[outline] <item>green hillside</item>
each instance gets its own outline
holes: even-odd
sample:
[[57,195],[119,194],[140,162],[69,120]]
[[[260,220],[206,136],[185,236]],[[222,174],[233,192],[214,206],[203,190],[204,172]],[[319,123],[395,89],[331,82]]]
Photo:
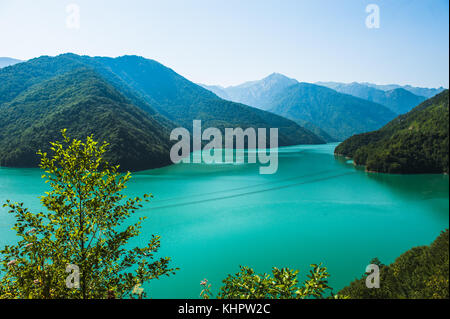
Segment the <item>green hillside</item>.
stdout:
[[352,282],[351,284],[340,291],[338,295],[347,296],[354,299],[449,299],[449,229],[441,233],[438,237],[431,245],[412,248],[400,256],[390,265],[382,265],[377,258],[371,262],[379,265],[380,269],[380,288],[367,289],[365,281],[365,276]]
[[436,96],[424,102],[405,115],[401,115],[377,131],[353,136],[339,145],[334,152],[338,155],[352,157],[356,165],[365,165],[368,171],[373,171],[391,173],[448,173],[449,164],[448,160],[449,134],[449,92],[446,90]]
[[[279,145],[309,144],[324,143],[322,139],[292,121],[273,114],[244,105],[223,100],[211,92],[189,81],[172,70],[155,61],[135,56],[126,56],[118,58],[109,58],[82,56],[71,54],[64,54],[56,57],[43,56],[11,67],[0,70],[0,109],[3,104],[9,103],[21,94],[33,86],[57,76],[82,68],[93,70],[104,80],[129,100],[129,102],[139,108],[164,127],[168,129],[181,126],[191,129],[193,120],[202,120],[204,128],[213,126],[218,128],[231,127],[279,128]],[[14,165],[14,161],[8,161],[8,165]],[[73,121],[79,120],[74,116]]]
[[101,141],[105,140],[112,145],[106,158],[113,163],[120,164],[122,170],[137,170],[162,166],[169,163],[169,131],[151,116],[134,105],[119,92],[94,72],[86,69],[79,69],[30,86],[11,100],[10,102],[0,105],[0,166],[35,167],[39,161],[36,152],[39,148],[48,152],[49,146],[48,141],[60,140],[60,130],[66,128],[69,136],[77,138],[84,138],[93,133],[95,138]]
[[378,89],[369,85],[355,82],[351,83],[323,82],[319,82],[318,84],[332,89],[341,93],[347,94],[380,104],[385,106],[398,115],[406,113],[426,99],[426,97],[416,95],[404,88],[399,87],[384,91],[385,90]]
[[322,144],[324,140],[290,120],[277,115],[242,104],[223,100],[210,91],[186,79],[172,70],[155,61],[135,56],[126,56],[115,59],[109,58],[94,58],[95,61],[103,65],[111,72],[107,79],[111,81],[119,79],[140,95],[160,113],[178,125],[190,129],[193,119],[202,120],[202,128],[215,127],[221,129],[227,127],[279,128],[279,145],[283,146],[299,144]]
[[309,144],[324,143],[322,139],[288,119],[244,105],[223,100],[211,92],[191,82],[155,61],[135,56],[128,56],[117,58],[104,58],[64,54],[56,57],[44,56],[0,70],[0,162],[1,166],[33,167],[37,165],[36,150],[47,146],[48,142],[57,139],[61,128],[67,128],[70,135],[77,138],[92,134],[111,143],[111,150],[108,154],[108,159],[121,164],[122,169],[136,170],[159,167],[170,163],[168,155],[170,131],[179,125],[191,129],[193,120],[203,120],[202,128],[213,127],[223,128],[232,127],[279,128],[279,145]]
[[341,141],[355,134],[369,131],[377,129],[395,117],[394,113],[384,106],[345,94],[340,93],[328,88],[312,84],[303,83],[290,86],[284,90],[274,98],[273,106],[269,111],[296,121],[300,120],[309,122],[323,130],[333,138]]
[[427,98],[420,96],[414,95],[414,94],[402,88],[398,88],[390,91],[386,91],[384,97],[378,101],[374,101],[386,106],[393,111],[398,114],[404,114],[408,112],[413,108],[423,102]]

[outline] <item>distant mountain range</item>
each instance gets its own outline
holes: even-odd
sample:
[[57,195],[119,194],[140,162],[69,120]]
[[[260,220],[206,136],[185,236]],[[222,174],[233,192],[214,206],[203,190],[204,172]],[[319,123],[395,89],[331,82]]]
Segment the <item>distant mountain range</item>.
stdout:
[[390,91],[398,89],[403,89],[417,96],[421,96],[426,98],[430,98],[436,95],[445,90],[446,89],[442,87],[436,88],[427,88],[415,87],[408,85],[403,86],[395,84],[381,85],[370,83],[364,82],[360,83],[356,82],[349,83],[331,82],[317,82],[316,84],[324,86],[340,91],[347,91],[346,93],[350,91],[359,94],[365,94],[368,96],[374,95],[373,90],[370,90],[370,88],[381,91]]
[[69,136],[81,139],[93,133],[96,139],[105,140],[112,145],[107,157],[111,162],[120,164],[123,170],[138,170],[157,167],[169,164],[170,130],[178,126],[191,129],[193,120],[202,120],[202,127],[232,127],[279,128],[279,145],[309,144],[324,143],[322,139],[292,121],[277,115],[245,105],[224,100],[211,92],[189,81],[172,70],[155,61],[135,56],[112,58],[81,56],[73,54],[65,54],[55,57],[44,56],[0,70],[0,166],[34,167],[38,164],[37,149],[48,150],[48,142],[58,139],[60,129],[67,128]]
[[[318,82],[317,84],[328,87],[339,92],[352,95],[366,100],[381,104],[387,107],[397,114],[402,114],[406,113],[419,104],[424,101],[428,97],[415,95],[410,91],[403,88],[397,88],[389,90],[382,90],[365,84],[361,84],[356,82],[348,84],[331,82]],[[437,89],[434,89],[438,94]]]
[[6,57],[0,57],[0,68],[1,68],[13,65],[19,63],[24,61],[22,61],[17,59]]
[[326,132],[333,138],[341,141],[355,134],[370,131],[380,127],[397,115],[384,106],[349,95],[340,93],[328,88],[308,83],[299,83],[285,89],[274,98],[270,111],[296,121],[306,121],[313,124]]
[[[314,84],[302,83],[278,73],[274,73],[259,81],[246,82],[240,85],[227,87],[202,85],[222,98],[254,106],[290,118],[329,142],[348,138],[352,135],[379,128],[397,115],[405,113],[422,102],[428,97],[441,92],[443,88],[433,89],[394,85],[379,86],[368,83],[355,83],[319,82]],[[334,90],[334,93],[323,89],[323,87]],[[422,97],[412,92],[423,93]]]
[[390,173],[448,173],[449,169],[449,91],[445,90],[432,98],[427,100],[406,114],[399,116],[379,130],[354,136],[340,144],[335,150],[336,154],[353,158],[356,165],[364,165],[370,171]]
[[224,88],[215,86],[204,86],[223,98],[227,98],[233,101],[244,103],[275,113],[293,120],[312,131],[319,136],[329,142],[343,140],[355,134],[379,128],[393,118],[395,114],[382,105],[359,99],[315,84],[301,83],[278,73],[274,73],[263,79],[258,81],[247,82],[241,85]]
[[298,81],[287,77],[278,73],[274,73],[261,80],[248,82],[246,82],[240,85],[227,87],[225,88],[218,86],[213,86],[201,85],[210,90],[222,98],[256,107],[265,110],[267,110],[273,107],[272,102],[275,96],[282,92],[285,89],[290,86],[298,83]]
[[394,84],[384,85],[380,85],[369,83],[362,82],[364,83],[361,83],[381,90],[387,91],[399,88],[402,88],[414,94],[419,96],[423,96],[427,98],[430,98],[436,95],[445,90],[445,88],[444,87],[434,88],[427,88],[415,87],[408,85],[401,86],[401,85]]

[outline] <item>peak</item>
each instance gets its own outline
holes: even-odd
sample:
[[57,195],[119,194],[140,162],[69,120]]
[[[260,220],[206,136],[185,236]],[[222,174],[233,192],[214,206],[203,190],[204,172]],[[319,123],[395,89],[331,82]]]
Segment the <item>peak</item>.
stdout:
[[265,79],[278,78],[289,79],[288,77],[280,73],[273,72],[275,73],[272,73],[265,78]]
[[386,92],[386,93],[391,94],[395,94],[410,95],[414,95],[414,94],[406,89],[399,87],[401,88],[397,88],[387,91]]
[[298,83],[298,81],[292,78],[290,78],[282,74],[278,73],[273,73],[261,80],[261,82],[265,83],[269,82],[274,83],[282,83],[293,84]]
[[120,56],[116,58],[118,59],[135,60],[147,60],[147,59],[141,56],[135,55],[122,55],[124,56]]

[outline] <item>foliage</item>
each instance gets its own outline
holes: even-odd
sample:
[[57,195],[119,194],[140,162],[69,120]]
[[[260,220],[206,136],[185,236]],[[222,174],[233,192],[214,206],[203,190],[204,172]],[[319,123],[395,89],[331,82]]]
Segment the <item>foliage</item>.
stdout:
[[365,276],[353,282],[348,286],[342,289],[339,294],[347,295],[351,298],[358,299],[402,299],[406,298],[411,299],[449,299],[449,232],[447,228],[430,246],[416,247],[411,249],[400,256],[390,265],[385,265],[378,263],[380,267],[380,288],[368,289],[365,284]]
[[211,287],[212,285],[207,281],[209,280],[205,279],[199,284],[201,285],[203,289],[201,290],[200,297],[204,299],[208,299],[212,298],[213,295],[211,291]]
[[365,165],[368,171],[373,171],[391,173],[448,173],[449,163],[448,155],[449,139],[449,92],[446,90],[421,104],[408,113],[400,116],[377,131],[354,136],[340,144],[335,150],[335,154],[352,157],[357,165]]
[[139,170],[166,165],[170,163],[169,152],[170,148],[169,133],[168,129],[148,114],[132,104],[121,94],[92,71],[87,69],[79,69],[35,85],[17,97],[12,102],[0,105],[0,166],[33,167],[39,165],[39,158],[36,154],[36,149],[49,150],[49,141],[56,140],[61,129],[66,128],[71,135],[78,139],[94,134],[96,139],[107,140],[112,144],[105,157],[111,164],[120,164],[121,170]]
[[[329,275],[326,268],[320,264],[318,265],[313,264],[307,280],[299,287],[297,276],[299,272],[288,268],[277,269],[275,266],[272,270],[272,276],[266,273],[260,274],[256,274],[253,269],[245,266],[240,266],[240,271],[234,275],[229,274],[227,278],[223,280],[224,285],[221,287],[220,292],[217,297],[220,299],[294,299],[317,298],[322,298],[326,290],[332,290],[328,285],[328,279]],[[201,294],[204,299],[209,299],[212,295],[210,291],[211,285],[205,280],[200,283],[203,287]]]
[[[52,188],[40,199],[47,212],[32,213],[20,203],[8,201],[5,205],[16,218],[14,229],[20,238],[16,245],[6,246],[1,252],[1,262],[0,298],[116,298],[133,297],[133,291],[140,296],[145,296],[145,292],[139,290],[141,284],[164,275],[174,274],[175,269],[169,269],[169,257],[154,260],[154,255],[160,246],[160,236],[153,236],[145,247],[126,248],[130,240],[139,235],[143,216],[134,224],[124,223],[153,195],[146,194],[142,197],[128,198],[121,193],[130,179],[130,174],[119,175],[117,166],[113,166],[103,159],[108,144],[99,145],[89,136],[85,143],[75,139],[70,140],[63,129],[64,141],[51,143],[54,155],[50,157],[44,152],[38,152],[41,157],[40,167],[46,172],[42,176]],[[80,272],[80,289],[66,289],[66,265],[76,265]]]
[[98,139],[108,140],[112,146],[105,156],[112,164],[120,164],[120,169],[133,171],[158,167],[170,164],[169,151],[171,144],[169,133],[174,127],[181,126],[190,129],[194,119],[202,120],[203,127],[216,127],[222,130],[227,127],[279,128],[279,145],[324,143],[322,139],[288,119],[244,105],[223,100],[212,93],[193,83],[155,61],[133,56],[126,56],[115,59],[64,54],[56,57],[41,57],[0,70],[0,166],[29,167],[38,166],[39,160],[34,151],[39,148],[46,150],[49,141],[55,140],[62,128],[66,128],[70,134],[79,139],[92,134]]

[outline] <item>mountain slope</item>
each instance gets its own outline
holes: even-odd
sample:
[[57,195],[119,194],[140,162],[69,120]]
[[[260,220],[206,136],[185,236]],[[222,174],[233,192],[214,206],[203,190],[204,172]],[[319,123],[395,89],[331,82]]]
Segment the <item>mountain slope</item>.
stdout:
[[378,264],[380,271],[380,289],[367,289],[366,282],[367,275],[363,275],[362,278],[354,281],[348,286],[342,289],[338,294],[342,296],[347,296],[353,299],[449,299],[449,230],[447,229],[440,234],[429,246],[423,246],[415,247],[402,254],[391,265],[384,265],[377,259],[369,262]]
[[378,85],[370,83],[361,83],[381,90],[388,91],[393,90],[398,88],[402,88],[418,96],[422,96],[428,98],[430,98],[436,95],[445,90],[445,88],[444,87],[434,88],[430,88],[414,87],[410,85],[403,85],[403,86],[395,84],[383,85]]
[[296,121],[300,120],[307,121],[319,127],[324,130],[335,139],[339,140],[343,140],[354,134],[372,130],[380,127],[390,120],[395,117],[395,114],[384,106],[364,100],[348,95],[340,93],[328,88],[308,83],[299,83],[299,84],[291,86],[284,90],[274,98],[273,107],[270,111]]
[[354,158],[355,165],[366,165],[367,170],[372,171],[391,173],[448,173],[449,122],[449,91],[446,90],[421,104],[408,113],[398,117],[379,130],[372,132],[353,136],[339,145],[335,150],[336,154]]
[[[219,85],[208,85],[199,83],[198,85],[212,92],[222,99],[233,101],[225,90],[227,89]],[[235,100],[234,102],[236,102]]]
[[273,73],[262,80],[247,82],[240,85],[224,88],[216,86],[206,86],[206,88],[210,90],[222,98],[228,100],[253,106],[263,110],[268,110],[273,105],[271,105],[273,97],[282,92],[285,88],[298,83],[298,81],[277,73]]
[[338,91],[357,96],[363,98],[367,98],[363,95],[369,96],[374,95],[374,92],[379,91],[385,92],[390,91],[397,89],[403,89],[417,96],[420,96],[426,98],[430,98],[436,95],[445,90],[446,89],[442,87],[436,88],[430,88],[414,87],[410,85],[404,85],[404,86],[395,84],[379,85],[371,83],[365,82],[360,83],[358,82],[347,83],[335,82],[318,82],[314,84],[325,86],[333,89]]
[[202,120],[202,128],[215,127],[222,129],[226,127],[235,128],[233,127],[279,128],[279,146],[299,144],[316,144],[325,143],[322,139],[292,121],[277,115],[254,108],[243,104],[231,102],[220,98],[213,93],[200,86],[189,81],[172,70],[155,61],[135,56],[125,56],[116,59],[108,58],[94,58],[96,62],[103,64],[112,74],[128,84],[133,90],[137,92],[159,112],[172,121],[188,129],[192,128],[192,120]]
[[57,75],[61,75],[81,68],[88,68],[94,70],[118,90],[130,99],[133,103],[137,105],[148,113],[155,117],[160,117],[159,113],[146,101],[129,87],[127,83],[115,75],[103,65],[99,63],[93,58],[86,56],[80,56],[73,54],[63,54],[56,57],[42,56],[14,66],[10,68],[0,70],[0,81],[2,84],[0,87],[0,105],[11,100],[25,90],[36,84],[49,79]]
[[398,114],[404,114],[410,111],[414,107],[426,100],[426,98],[422,96],[418,96],[402,88],[397,88],[397,89],[386,91],[384,97],[376,102],[386,106],[394,112]]
[[347,84],[346,83],[328,82],[319,82],[316,84],[322,85],[342,93],[351,95],[386,106],[392,111],[398,114],[402,114],[406,113],[426,99],[425,97],[416,95],[405,89],[401,88],[397,88],[390,90],[384,91],[371,86],[355,82]]
[[[322,139],[288,119],[244,105],[222,100],[211,92],[191,82],[155,61],[133,56],[128,56],[115,59],[64,54],[56,57],[44,56],[0,70],[0,134],[1,151],[0,166],[36,166],[35,150],[50,141],[59,138],[59,123],[66,123],[66,128],[77,127],[74,131],[89,135],[93,133],[100,138],[104,138],[111,143],[117,158],[111,153],[111,159],[119,161],[124,169],[136,170],[161,166],[169,163],[166,155],[171,130],[179,125],[191,129],[193,120],[202,120],[203,128],[212,126],[220,128],[231,127],[279,128],[279,145],[307,144],[324,143]],[[90,103],[98,102],[99,106],[91,110],[92,119],[87,119],[66,107],[87,98],[87,104],[91,109]],[[91,92],[87,83],[94,85],[100,83],[109,89],[97,90],[98,96]],[[76,102],[57,99],[65,90],[71,92]],[[77,75],[71,83],[67,77],[82,71],[82,75]],[[114,107],[114,113],[106,108],[109,104]],[[105,121],[103,114],[108,114],[109,122]],[[57,86],[55,81],[57,77],[61,81]],[[42,133],[37,132],[36,127],[41,127]],[[89,76],[90,80],[85,80],[83,76]],[[97,119],[102,122],[94,126]],[[117,125],[114,129],[110,123]],[[101,95],[109,91],[107,96]]]
[[[357,101],[349,99],[348,96],[341,96],[337,94],[330,98],[323,98],[320,94],[330,95],[330,91],[323,90],[313,84],[309,84],[311,88],[317,88],[306,95],[292,96],[294,89],[292,87],[306,86],[306,83],[299,84],[297,80],[289,78],[280,74],[274,73],[261,80],[248,82],[239,85],[225,88],[218,86],[203,86],[222,98],[251,105],[291,119],[328,142],[342,140],[357,132],[361,132],[380,127],[396,116],[392,113],[390,114],[380,105],[364,102],[368,105],[363,106],[361,100]],[[360,84],[350,87],[331,82],[327,84],[338,90],[343,90],[350,95],[358,95],[365,100],[374,101],[391,102],[389,105],[395,112],[403,107],[401,98],[397,98],[397,94],[388,95],[386,92]],[[334,113],[331,109],[335,108],[331,99],[340,100],[344,107],[348,106],[350,110],[362,109],[362,119],[353,120],[341,117],[347,111],[337,108]],[[293,100],[307,108],[304,113],[298,113],[294,115],[295,111],[286,109],[292,106]],[[323,116],[327,116],[332,119],[333,123],[328,122],[328,118],[319,118]],[[308,108],[314,109],[313,114],[309,114]],[[351,130],[352,125],[357,130]],[[376,124],[367,124],[372,121]],[[407,106],[411,106],[409,100]],[[386,114],[380,116],[380,112]],[[311,103],[315,105],[306,106]],[[406,91],[409,95],[415,96]],[[368,110],[371,107],[373,111]]]
[[316,135],[321,138],[325,141],[329,143],[334,142],[338,142],[338,140],[330,135],[318,126],[313,124],[310,122],[303,120],[299,119],[295,122],[299,124],[299,125],[312,132]]
[[68,136],[82,139],[91,134],[99,141],[106,141],[111,144],[105,158],[115,164],[120,164],[122,170],[138,170],[166,165],[170,163],[169,152],[170,146],[168,141],[169,131],[143,111],[130,103],[131,102],[94,72],[87,69],[80,69],[52,78],[32,86],[22,92],[11,101],[0,105],[0,166],[33,167],[38,165],[38,157],[35,152],[40,149],[48,152],[49,146],[48,142],[61,139],[60,130],[67,127]]
[[17,59],[6,57],[0,57],[0,68],[2,68],[13,65],[19,63],[24,61],[22,61]]

